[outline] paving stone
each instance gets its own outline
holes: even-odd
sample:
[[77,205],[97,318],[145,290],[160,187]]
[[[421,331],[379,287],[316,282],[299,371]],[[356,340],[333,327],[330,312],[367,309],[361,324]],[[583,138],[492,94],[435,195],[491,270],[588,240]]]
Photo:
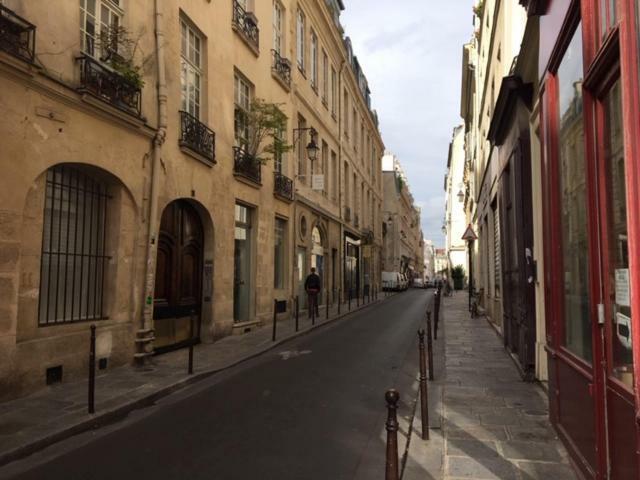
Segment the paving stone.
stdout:
[[447,457],[447,463],[446,474],[451,477],[467,479],[482,480],[519,480],[516,467],[511,462],[499,457],[483,457],[478,459],[463,457]]
[[500,456],[497,447],[497,443],[486,440],[466,439],[448,438],[446,444],[446,452],[448,456],[459,456],[476,458],[489,457],[496,457]]
[[520,441],[508,441],[500,444],[503,455],[507,458],[514,460],[526,460],[554,462],[561,462],[562,458],[558,451],[558,446],[555,442],[547,443]]
[[503,426],[516,425],[520,425],[523,417],[513,412],[508,414],[506,413],[489,413],[480,415],[480,419],[482,424],[491,425],[499,425]]
[[512,439],[524,441],[547,442],[556,439],[557,436],[551,427],[532,427],[514,426],[510,426],[506,429]]
[[517,462],[520,473],[523,480],[575,480],[576,476],[573,470],[569,465],[554,463],[528,462]]
[[451,428],[452,427],[447,428],[446,434],[448,439],[470,439],[479,440],[500,441],[507,440],[509,437],[505,428],[500,426],[474,425],[468,425],[470,426]]

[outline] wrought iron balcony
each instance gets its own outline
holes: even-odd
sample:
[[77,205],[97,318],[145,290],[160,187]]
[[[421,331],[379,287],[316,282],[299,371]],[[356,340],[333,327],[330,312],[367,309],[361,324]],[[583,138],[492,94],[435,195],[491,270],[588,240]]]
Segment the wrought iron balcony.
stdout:
[[141,114],[141,88],[137,85],[133,84],[116,71],[98,61],[89,55],[84,55],[78,58],[81,66],[81,86],[80,91],[89,93],[119,109],[140,116]]
[[277,196],[287,200],[292,201],[294,197],[293,181],[286,176],[280,172],[275,171],[274,174],[274,194]]
[[179,141],[179,145],[188,149],[204,157],[210,162],[215,163],[215,133],[203,123],[198,120],[197,118],[185,111],[180,111],[181,123],[181,129]]
[[237,0],[233,0],[233,27],[249,44],[257,50],[259,50],[259,30],[256,16],[251,12],[247,12],[241,4]]
[[291,84],[291,63],[288,59],[281,56],[277,51],[272,49],[272,71],[289,89]]
[[234,174],[245,178],[257,184],[261,184],[261,164],[254,156],[250,155],[243,149],[239,147],[233,147],[234,155]]
[[0,4],[0,50],[4,51],[16,57],[31,63],[34,61],[35,49],[35,39],[36,27],[32,24],[16,14],[11,10]]

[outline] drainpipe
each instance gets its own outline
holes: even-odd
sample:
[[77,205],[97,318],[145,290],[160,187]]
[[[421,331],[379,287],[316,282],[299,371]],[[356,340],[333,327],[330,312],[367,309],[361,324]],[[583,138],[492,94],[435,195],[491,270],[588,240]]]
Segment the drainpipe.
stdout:
[[157,79],[158,125],[157,132],[153,140],[152,152],[151,181],[149,196],[148,231],[145,269],[144,304],[137,344],[139,348],[135,358],[144,363],[144,359],[152,353],[153,331],[153,300],[155,284],[155,273],[157,242],[158,187],[163,144],[165,140],[167,128],[167,94],[164,53],[165,38],[163,28],[163,21],[162,0],[154,0],[155,16],[155,33],[157,72]]
[[[343,160],[342,156],[343,142],[343,129],[342,124],[343,116],[342,107],[343,109],[342,100],[343,96],[342,89],[342,80],[343,70],[346,63],[343,59],[339,70],[337,91],[338,101],[338,138],[339,142],[338,163],[338,169],[339,179],[338,190],[339,218],[343,219],[344,211],[342,201],[342,190],[341,186],[342,182]],[[340,227],[339,250],[339,272],[340,276],[338,284],[342,286],[341,290],[344,296],[346,294],[344,280],[344,265],[346,260],[346,256],[344,236],[344,223],[341,222]],[[348,179],[344,178],[345,186]]]

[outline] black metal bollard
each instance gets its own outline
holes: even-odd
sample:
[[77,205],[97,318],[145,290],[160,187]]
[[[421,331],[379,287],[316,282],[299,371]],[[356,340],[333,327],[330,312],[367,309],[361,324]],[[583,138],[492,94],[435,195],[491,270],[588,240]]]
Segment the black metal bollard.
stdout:
[[433,304],[434,320],[434,334],[433,336],[434,340],[437,340],[437,336],[439,319],[440,301],[440,297],[441,293],[439,287],[438,290],[435,292]]
[[95,349],[96,341],[96,326],[91,324],[90,329],[90,341],[89,364],[88,398],[88,413],[91,414],[95,413],[95,361],[96,353]]
[[427,310],[427,343],[428,355],[429,363],[428,361],[429,375],[429,380],[434,381],[433,362],[433,356],[432,333],[432,329],[431,312]]
[[189,375],[193,374],[193,370],[194,348],[194,326],[195,310],[191,310],[190,321],[190,340],[188,356],[188,373]]
[[362,299],[362,304],[365,305],[367,303],[366,298],[367,298],[366,295],[366,290],[364,287],[362,293],[363,294]]
[[330,306],[329,299],[329,295],[327,295],[326,303],[325,314],[325,319],[328,320],[329,318],[329,312]]
[[276,341],[277,327],[277,299],[274,299],[273,317],[272,336],[272,341],[274,342]]
[[360,304],[360,298],[359,293],[360,293],[358,289],[357,288],[355,293],[356,299],[356,307],[359,308]]
[[295,298],[295,331],[298,332],[299,330],[299,298],[297,295]]
[[341,305],[341,289],[338,289],[338,308],[337,312],[339,316],[340,315]]
[[350,312],[351,308],[351,304],[352,290],[350,287],[348,297],[348,309]]
[[386,453],[386,463],[385,480],[399,480],[399,472],[398,449],[397,433],[399,428],[397,420],[397,406],[399,399],[399,395],[396,390],[392,389],[386,392],[385,399],[387,404],[388,416],[386,423],[387,436]]
[[418,331],[419,343],[420,378],[420,389],[421,411],[422,440],[429,440],[429,422],[428,399],[426,368],[425,347],[424,337],[426,332],[422,329]]

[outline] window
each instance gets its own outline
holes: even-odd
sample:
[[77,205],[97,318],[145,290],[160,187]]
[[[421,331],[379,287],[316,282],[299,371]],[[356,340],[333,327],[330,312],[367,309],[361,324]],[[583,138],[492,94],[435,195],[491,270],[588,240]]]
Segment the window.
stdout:
[[584,155],[584,135],[582,86],[583,70],[582,47],[582,31],[579,25],[557,71],[559,111],[559,172],[560,204],[557,209],[560,213],[562,273],[564,284],[561,290],[564,297],[564,321],[565,333],[564,342],[567,348],[575,354],[588,361],[592,361],[592,351],[589,288],[589,253],[587,219],[586,167]]
[[337,90],[337,74],[335,69],[332,65],[331,70],[331,114],[335,117],[336,112]]
[[328,57],[325,51],[323,49],[322,56],[322,101],[326,108],[328,104],[328,83],[329,79],[328,75]]
[[321,157],[322,163],[321,167],[322,169],[322,173],[324,177],[324,182],[323,195],[327,197],[328,191],[328,161],[329,152],[328,145],[323,139],[321,150]]
[[39,326],[105,318],[104,299],[105,271],[110,257],[105,255],[106,223],[109,195],[105,184],[80,170],[67,166],[57,166],[47,172],[46,181],[41,264],[39,315]]
[[202,44],[201,38],[183,19],[181,22],[181,109],[196,117],[195,118],[200,119],[201,93],[202,64],[201,66],[202,56],[201,52]]
[[[282,151],[278,151],[274,156],[274,170],[282,174],[284,165],[284,154]],[[285,124],[285,128],[277,132],[277,136],[280,142],[281,141],[283,145],[286,144],[286,133],[287,129]]]
[[331,153],[331,186],[332,200],[337,203],[338,193],[338,174],[337,157],[336,152],[332,150]]
[[277,54],[281,54],[283,47],[284,40],[283,31],[283,23],[284,11],[282,5],[278,0],[274,0],[273,7],[273,48]]
[[298,67],[303,73],[305,69],[305,17],[302,11],[298,9],[297,16],[297,21],[296,26],[297,38],[296,49],[297,55],[296,55]]
[[234,78],[234,96],[235,100],[234,123],[234,130],[236,146],[246,149],[249,141],[249,114],[251,106],[251,99],[252,85],[242,76],[236,72]]
[[275,217],[274,242],[274,288],[279,289],[285,288],[285,260],[286,258],[285,247],[287,224],[286,220]]
[[100,44],[101,37],[109,40],[111,49],[117,51],[117,37],[112,36],[116,33],[121,23],[122,12],[118,5],[119,0],[80,0],[80,19],[81,41],[82,50],[89,55],[94,56],[99,56],[105,53],[106,45],[102,46],[101,52],[95,52],[96,43]]
[[313,30],[311,32],[311,85],[317,94],[318,88],[318,40],[317,36]]
[[343,93],[344,99],[343,103],[344,103],[343,109],[344,108],[344,135],[348,140],[349,136],[349,110],[348,108],[349,102],[348,94],[345,88],[344,93],[344,95]]
[[298,177],[303,181],[301,182],[306,183],[306,150],[305,146],[307,143],[305,142],[306,138],[306,132],[302,129],[306,129],[306,120],[300,115],[298,115],[298,127],[301,131],[299,140],[297,141],[298,167]]
[[362,156],[363,160],[363,164],[364,162],[364,158],[365,154],[364,143],[365,138],[364,129],[364,121],[365,120],[361,119],[360,126],[360,152]]
[[356,110],[354,107],[352,110],[352,121],[351,125],[352,129],[353,147],[357,152],[358,137],[357,139],[357,117]]

